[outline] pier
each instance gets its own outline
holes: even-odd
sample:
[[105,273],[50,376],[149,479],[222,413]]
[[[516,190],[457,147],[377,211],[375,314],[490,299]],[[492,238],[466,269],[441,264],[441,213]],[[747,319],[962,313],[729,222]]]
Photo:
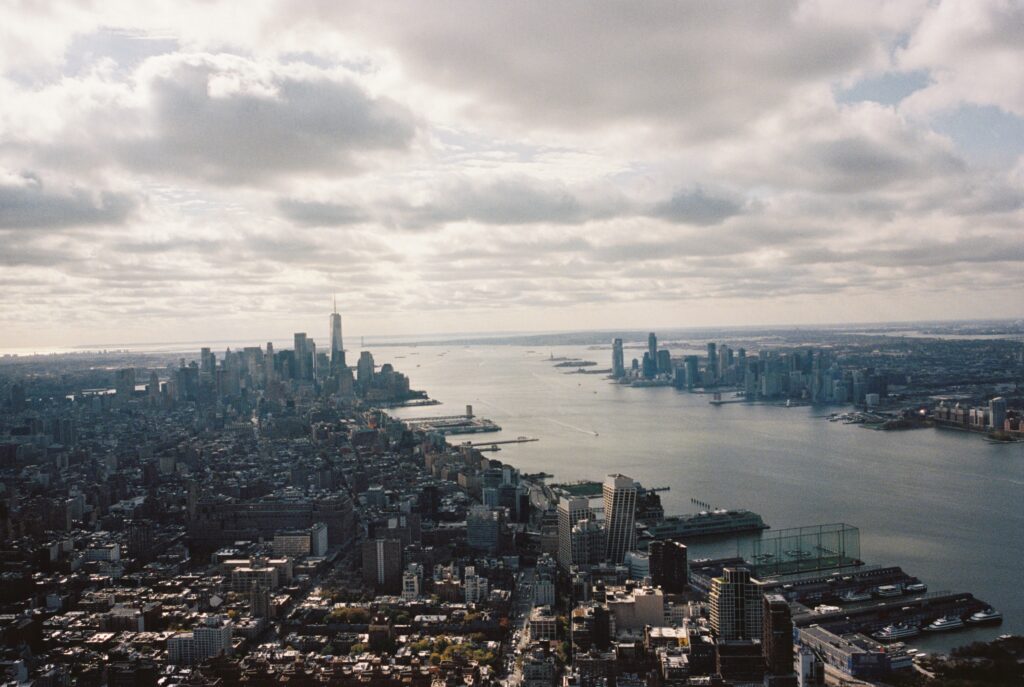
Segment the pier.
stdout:
[[952,615],[963,618],[988,606],[985,602],[978,600],[971,593],[940,591],[907,597],[899,597],[882,601],[876,599],[862,603],[847,605],[835,610],[816,612],[808,608],[801,608],[798,604],[794,610],[793,622],[796,627],[805,627],[816,624],[837,633],[858,632],[868,634],[892,623],[899,622],[919,627],[937,618]]
[[499,445],[527,443],[539,441],[540,439],[522,436],[515,439],[487,442],[477,442],[475,443],[467,441],[460,444],[459,446],[471,448],[481,451],[500,451]]
[[467,405],[465,415],[434,416],[428,417],[403,419],[402,421],[410,430],[437,433],[444,435],[470,434],[502,431],[501,427],[489,419],[476,417],[471,405]]

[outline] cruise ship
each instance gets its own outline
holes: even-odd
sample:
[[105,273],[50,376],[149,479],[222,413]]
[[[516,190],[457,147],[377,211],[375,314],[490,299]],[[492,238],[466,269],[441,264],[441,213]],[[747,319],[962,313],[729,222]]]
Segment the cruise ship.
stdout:
[[680,539],[761,531],[768,528],[760,515],[746,510],[733,510],[717,509],[693,514],[666,517],[658,522],[650,524],[644,528],[643,535],[655,540]]
[[959,629],[964,627],[964,622],[959,616],[953,615],[949,615],[938,619],[923,628],[924,631],[931,632],[939,632]]
[[893,624],[885,627],[878,631],[872,633],[872,637],[877,640],[883,642],[890,642],[915,637],[919,635],[921,631],[918,627],[905,624]]

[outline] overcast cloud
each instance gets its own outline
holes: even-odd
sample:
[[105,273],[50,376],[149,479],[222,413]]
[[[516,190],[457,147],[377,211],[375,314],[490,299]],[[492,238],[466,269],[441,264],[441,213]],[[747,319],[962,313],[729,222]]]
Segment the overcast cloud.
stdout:
[[1024,316],[1018,292],[1024,277],[1024,141],[993,135],[1024,129],[1024,0],[679,2],[278,2],[123,2],[112,0],[89,7],[77,2],[0,5],[0,348],[67,346],[85,342],[284,337],[298,329],[326,337],[326,311],[335,292],[352,334],[822,322]]

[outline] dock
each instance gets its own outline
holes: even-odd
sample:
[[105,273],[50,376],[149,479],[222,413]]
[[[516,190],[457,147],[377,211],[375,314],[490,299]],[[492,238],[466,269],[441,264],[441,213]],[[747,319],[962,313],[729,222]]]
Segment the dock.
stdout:
[[501,427],[489,419],[477,417],[473,414],[472,405],[467,405],[465,414],[461,415],[434,416],[428,417],[403,419],[402,421],[410,430],[437,433],[445,436],[450,435],[470,434],[502,431]]
[[721,391],[715,391],[713,395],[713,399],[709,401],[709,405],[718,406],[731,403],[744,403],[748,401],[744,396],[743,398],[735,397],[731,399],[723,399]]
[[540,439],[521,436],[515,439],[486,442],[488,441],[472,443],[468,441],[464,442],[459,446],[475,449],[479,451],[488,451],[495,452],[500,451],[499,445],[516,444],[536,442]]
[[796,627],[805,627],[816,624],[838,633],[853,632],[870,633],[892,623],[899,622],[921,626],[939,617],[954,615],[963,618],[989,605],[975,598],[971,593],[940,591],[931,593],[885,599],[878,599],[844,606],[836,610],[818,612],[798,606],[793,615],[793,622]]

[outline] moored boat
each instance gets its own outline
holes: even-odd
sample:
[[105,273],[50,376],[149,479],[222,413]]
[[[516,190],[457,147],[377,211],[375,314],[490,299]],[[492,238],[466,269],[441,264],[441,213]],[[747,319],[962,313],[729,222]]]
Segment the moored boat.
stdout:
[[922,629],[927,632],[937,632],[948,631],[963,628],[965,625],[964,621],[958,616],[954,615],[950,615],[937,619]]
[[900,623],[887,626],[873,633],[872,636],[876,640],[884,642],[895,641],[918,636],[921,631],[918,627],[911,625]]
[[990,607],[974,613],[966,620],[969,624],[992,624],[1001,623],[1002,619],[1002,614],[994,609]]

